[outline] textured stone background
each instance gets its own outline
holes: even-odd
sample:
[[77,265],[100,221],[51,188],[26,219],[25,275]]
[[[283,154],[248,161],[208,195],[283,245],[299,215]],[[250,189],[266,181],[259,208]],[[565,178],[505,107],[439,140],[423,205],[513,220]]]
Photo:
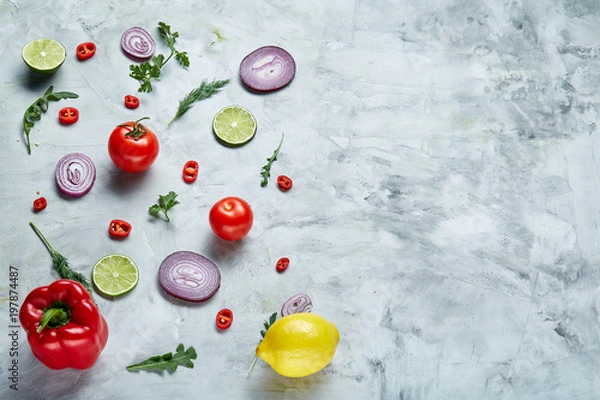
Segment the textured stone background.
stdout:
[[[75,268],[89,274],[96,260],[111,252],[125,253],[137,261],[141,275],[138,287],[124,298],[98,301],[110,327],[110,340],[98,363],[88,371],[49,371],[32,356],[23,331],[20,335],[20,391],[10,391],[6,377],[11,360],[2,344],[0,398],[83,398],[340,399],[594,399],[600,397],[600,274],[598,253],[600,210],[597,116],[599,107],[600,3],[596,1],[468,0],[248,1],[102,1],[1,1],[0,6],[0,120],[1,288],[0,331],[8,328],[8,266],[19,267],[19,296],[54,279],[48,254],[27,223],[32,219]],[[317,313],[336,323],[342,337],[333,362],[321,372],[301,380],[280,377],[261,361],[247,378],[263,320],[296,292],[310,293]],[[167,51],[155,28],[163,20],[179,31],[178,48],[189,52],[192,64],[188,71],[168,63],[153,93],[140,95],[142,106],[133,112],[122,107],[122,96],[136,91],[138,83],[127,75],[130,62],[120,51],[119,38],[126,28],[140,24],[156,36],[159,52]],[[169,299],[157,286],[156,271],[163,258],[176,250],[193,250],[212,258],[223,271],[222,289],[206,304],[191,305]],[[149,127],[158,133],[162,147],[158,160],[146,174],[131,176],[118,171],[107,156],[106,138],[118,123],[150,115]],[[248,93],[237,77],[239,63],[246,54],[265,43],[285,47],[295,58],[299,71],[289,87],[267,96]],[[225,195],[243,196],[254,208],[255,224],[248,238],[234,245],[216,240],[206,221],[210,205]],[[60,196],[54,185],[54,166],[60,157],[75,150],[86,153],[95,161],[99,173],[92,192],[77,201]],[[222,106],[240,104],[254,112],[260,126],[255,139],[240,149],[228,149],[216,143],[211,132],[212,117]],[[46,36],[59,40],[68,48],[69,58],[56,74],[44,80],[31,75],[19,57],[27,41]],[[197,347],[199,357],[193,370],[181,369],[174,374],[126,373],[125,365],[173,349],[180,342]],[[77,100],[52,104],[31,135],[37,146],[28,157],[22,139],[22,113],[49,85],[81,94]],[[180,98],[204,79],[233,79],[221,94],[199,104],[167,130]],[[282,194],[273,183],[262,189],[259,172],[284,131],[286,138],[272,173],[293,176],[295,188]],[[178,191],[181,203],[173,211],[171,224],[148,217],[147,207],[168,190]],[[131,237],[121,243],[110,240],[105,229],[112,218],[125,218],[135,226]],[[66,103],[80,108],[81,120],[70,128],[58,125],[56,114]],[[180,178],[182,164],[192,157],[201,163],[200,179],[189,187]],[[224,334],[214,328],[214,314],[224,306],[235,311],[235,324]],[[97,55],[83,64],[74,59],[77,43],[91,40],[99,46]],[[36,215],[30,210],[38,191],[49,199],[49,208]],[[290,269],[280,276],[273,267],[280,256],[291,257]]]

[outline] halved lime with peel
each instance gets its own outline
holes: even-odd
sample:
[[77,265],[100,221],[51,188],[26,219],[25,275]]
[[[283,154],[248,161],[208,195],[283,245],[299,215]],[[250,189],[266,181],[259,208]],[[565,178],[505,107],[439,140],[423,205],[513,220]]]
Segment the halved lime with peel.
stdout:
[[56,71],[64,62],[66,58],[66,49],[61,43],[53,39],[47,38],[42,38],[31,41],[24,46],[22,53],[22,57],[26,65],[34,72],[42,74],[50,74]]
[[257,129],[257,124],[256,120],[250,111],[245,108],[238,105],[232,105],[224,108],[217,113],[213,120],[213,131],[217,138],[224,144],[232,146],[239,146],[245,144],[253,138]]
[[125,294],[132,290],[137,285],[139,278],[139,272],[135,263],[127,256],[120,254],[110,254],[103,257],[94,265],[92,273],[92,280],[97,290],[102,294],[111,297],[117,297]]

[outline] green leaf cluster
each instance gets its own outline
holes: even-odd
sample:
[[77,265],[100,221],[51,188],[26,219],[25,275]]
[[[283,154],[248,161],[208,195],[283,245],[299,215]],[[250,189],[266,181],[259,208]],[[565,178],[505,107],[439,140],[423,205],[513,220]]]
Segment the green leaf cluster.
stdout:
[[58,101],[63,99],[78,98],[78,94],[66,91],[54,92],[52,84],[46,91],[43,96],[38,99],[26,109],[23,119],[23,125],[26,138],[26,142],[28,153],[31,154],[30,132],[37,121],[41,120],[42,114],[47,111],[50,101]]
[[176,349],[175,353],[170,352],[165,354],[151,357],[139,363],[133,364],[126,367],[127,372],[128,371],[151,370],[160,371],[166,370],[172,373],[177,370],[178,366],[189,368],[195,367],[192,361],[197,358],[196,350],[191,346],[186,350],[183,344],[179,344]]
[[166,57],[162,54],[158,54],[152,57],[150,61],[146,61],[138,65],[130,65],[130,76],[140,82],[139,92],[151,92],[153,89],[151,80],[160,81],[162,67],[174,56],[177,61],[184,67],[189,67],[190,63],[187,52],[178,51],[175,47],[176,40],[179,36],[179,32],[171,32],[171,27],[163,22],[158,22],[158,28],[160,33],[170,50],[170,54]]
[[170,222],[170,219],[168,215],[168,211],[180,202],[176,200],[177,195],[174,191],[170,191],[167,195],[159,195],[159,199],[158,204],[151,205],[149,209],[149,213],[153,216],[158,217],[160,212],[162,212],[166,218],[167,222]]

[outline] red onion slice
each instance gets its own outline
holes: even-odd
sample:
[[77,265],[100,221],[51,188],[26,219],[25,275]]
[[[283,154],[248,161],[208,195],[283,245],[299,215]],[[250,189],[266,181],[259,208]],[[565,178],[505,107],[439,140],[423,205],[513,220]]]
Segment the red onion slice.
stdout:
[[65,156],[58,161],[55,172],[57,186],[60,191],[67,196],[74,197],[81,197],[90,191],[94,184],[96,177],[96,169],[92,160],[86,155],[79,153],[72,153]]
[[189,251],[177,251],[166,257],[160,265],[158,275],[160,284],[165,291],[171,295],[180,299],[195,302],[199,302],[207,300],[215,294],[219,288],[221,283],[221,274],[219,269],[215,263],[207,258],[197,253]]
[[245,84],[252,89],[259,91],[271,91],[279,89],[289,84],[295,75],[296,69],[296,65],[292,56],[285,50],[276,46],[264,46],[248,54],[242,61],[240,65],[240,77]]
[[312,300],[307,294],[301,293],[293,296],[284,303],[282,307],[281,314],[282,316],[286,316],[291,314],[307,312],[308,313],[312,311]]
[[138,26],[135,26],[128,29],[122,34],[121,41],[121,47],[124,53],[134,60],[139,61],[148,60],[154,53],[156,49],[156,44],[154,40],[146,30]]

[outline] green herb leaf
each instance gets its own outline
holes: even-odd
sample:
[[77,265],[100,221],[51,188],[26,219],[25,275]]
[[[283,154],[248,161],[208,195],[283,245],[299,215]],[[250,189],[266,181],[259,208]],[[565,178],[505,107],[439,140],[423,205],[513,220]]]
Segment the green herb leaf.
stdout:
[[149,207],[149,213],[153,216],[158,217],[160,212],[162,212],[166,218],[167,222],[170,222],[170,219],[168,215],[168,211],[172,208],[179,203],[176,199],[177,195],[174,191],[170,191],[167,195],[163,196],[164,195],[159,195],[159,199],[158,204],[155,204]]
[[[263,324],[265,328],[265,330],[261,330],[260,333],[262,337],[263,338],[259,341],[259,345],[260,344],[266,335],[266,334],[268,330],[275,322],[277,318],[277,312],[274,312],[269,318],[269,319],[264,321]],[[248,372],[248,376],[249,376],[256,363],[258,356],[255,356],[255,357]]]
[[185,96],[184,99],[180,100],[178,109],[175,115],[169,123],[168,127],[178,118],[185,114],[188,110],[192,108],[194,103],[208,98],[217,93],[222,88],[228,84],[229,80],[224,80],[214,81],[208,83],[204,80],[198,88],[194,89]]
[[278,146],[275,150],[273,154],[270,158],[267,158],[268,163],[264,166],[262,168],[261,173],[260,173],[263,178],[261,182],[261,186],[263,187],[267,186],[269,180],[270,174],[271,176],[270,171],[272,163],[276,160],[282,145],[284,137],[284,135],[282,132],[282,136],[280,142]]
[[150,93],[153,89],[151,80],[159,81],[161,76],[161,68],[174,56],[182,66],[189,67],[190,63],[186,52],[180,52],[174,48],[176,38],[180,36],[178,32],[171,32],[171,27],[163,22],[158,23],[160,33],[170,50],[169,56],[165,59],[164,55],[160,54],[154,55],[150,61],[146,61],[138,65],[130,65],[130,76],[140,82],[139,92],[143,92]]
[[179,344],[176,349],[175,353],[170,352],[159,356],[153,356],[139,363],[133,364],[126,367],[127,371],[151,370],[162,371],[167,370],[172,373],[176,371],[179,366],[190,368],[195,367],[192,361],[198,357],[194,347],[190,346],[186,351],[183,344]]
[[55,250],[50,244],[45,237],[33,222],[30,222],[30,225],[42,241],[49,251],[52,257],[53,268],[58,273],[61,278],[76,281],[82,284],[92,296],[92,288],[90,283],[84,275],[71,269],[66,258]]
[[28,153],[31,154],[30,132],[37,121],[41,120],[42,114],[46,112],[50,101],[58,101],[63,99],[76,98],[80,97],[76,93],[65,91],[57,92],[53,92],[53,86],[51,85],[46,91],[43,96],[38,99],[26,109],[23,119],[23,125],[25,134]]

